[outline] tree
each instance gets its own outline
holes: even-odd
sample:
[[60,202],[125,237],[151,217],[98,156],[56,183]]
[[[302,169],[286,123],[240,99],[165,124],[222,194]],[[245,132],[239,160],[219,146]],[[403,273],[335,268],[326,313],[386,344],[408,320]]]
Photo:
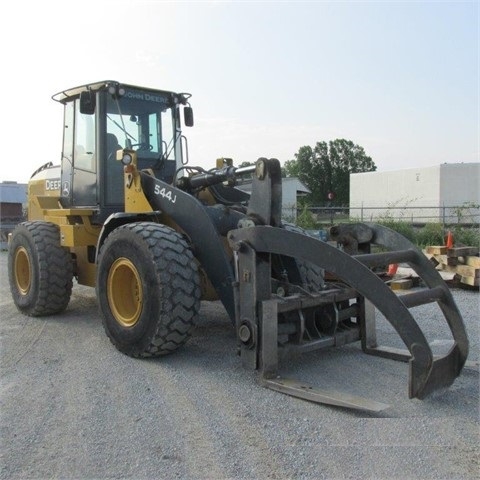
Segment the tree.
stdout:
[[312,204],[322,205],[329,201],[328,194],[334,193],[334,199],[330,201],[338,205],[349,205],[349,187],[350,173],[356,173],[376,170],[376,166],[371,157],[367,156],[363,148],[349,140],[339,139],[327,142],[317,142],[314,148],[307,146],[301,147],[293,160],[286,161],[283,168],[284,175],[289,177],[296,176],[310,189],[311,194],[306,197],[306,201]]
[[299,170],[299,166],[296,160],[287,160],[281,168],[282,178],[289,177],[299,177],[300,173]]

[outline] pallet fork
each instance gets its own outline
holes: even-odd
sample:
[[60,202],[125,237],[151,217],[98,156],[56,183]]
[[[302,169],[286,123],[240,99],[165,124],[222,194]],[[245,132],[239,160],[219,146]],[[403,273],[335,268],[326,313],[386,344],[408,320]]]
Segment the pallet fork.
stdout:
[[[343,393],[322,390],[300,382],[279,376],[279,361],[291,352],[305,352],[360,341],[364,353],[409,362],[409,397],[422,399],[434,391],[449,386],[460,373],[468,355],[468,341],[462,318],[449,289],[431,263],[412,243],[399,234],[383,226],[372,224],[347,225],[335,227],[333,233],[342,248],[279,227],[277,198],[271,193],[278,190],[278,174],[270,162],[263,158],[261,173],[254,180],[258,185],[251,192],[263,192],[261,182],[268,183],[263,189],[268,194],[257,199],[252,195],[251,205],[259,207],[254,216],[262,224],[250,225],[229,232],[228,241],[235,254],[237,264],[235,289],[236,329],[242,363],[247,368],[259,370],[259,382],[267,388],[315,402],[375,412],[385,409],[388,405]],[[346,285],[341,286],[337,284],[315,293],[310,293],[298,288],[290,288],[287,295],[272,294],[271,265],[272,255],[297,258],[315,265],[333,274]],[[454,343],[446,355],[434,356],[424,335],[411,313],[410,308],[433,302],[438,304],[450,328]],[[409,294],[397,296],[371,268],[392,263],[407,263],[420,277],[427,287]],[[401,350],[376,344],[375,308],[381,312],[400,336],[407,349]],[[368,253],[371,245],[378,245],[387,250],[381,253]],[[288,331],[294,317],[295,330]],[[271,198],[270,205],[264,199]]]

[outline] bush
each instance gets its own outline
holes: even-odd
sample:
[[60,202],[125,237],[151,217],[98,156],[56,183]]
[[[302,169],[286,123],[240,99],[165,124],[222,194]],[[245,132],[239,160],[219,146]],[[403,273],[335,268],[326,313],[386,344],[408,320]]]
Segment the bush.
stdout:
[[308,206],[306,205],[305,205],[301,213],[297,218],[297,223],[296,221],[297,226],[298,226],[306,230],[315,229],[317,228],[317,223],[312,213],[308,210]]
[[427,223],[424,227],[417,231],[415,235],[415,242],[419,247],[423,247],[437,245],[445,245],[445,240],[444,229],[440,223]]
[[413,227],[410,223],[403,221],[398,221],[386,218],[379,221],[377,223],[393,230],[397,232],[405,237],[413,243],[416,243],[416,238],[415,232]]
[[[446,232],[443,226],[439,223],[428,223],[419,230],[415,230],[413,226],[407,222],[401,221],[396,221],[392,219],[384,219],[378,223],[391,229],[399,233],[404,236],[415,244],[420,248],[425,248],[426,246],[439,245],[445,245],[446,239]],[[460,226],[455,226],[449,229],[453,234],[455,246],[480,246],[480,230],[477,228],[468,228]]]
[[453,235],[454,241],[454,246],[465,246],[480,247],[480,230],[477,228],[468,228],[460,226],[456,226],[451,229]]

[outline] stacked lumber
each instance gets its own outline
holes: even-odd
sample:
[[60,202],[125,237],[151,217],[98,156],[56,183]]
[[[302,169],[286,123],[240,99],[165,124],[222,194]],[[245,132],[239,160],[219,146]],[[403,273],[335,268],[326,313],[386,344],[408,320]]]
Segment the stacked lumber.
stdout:
[[445,246],[430,246],[426,248],[425,253],[436,266],[437,270],[453,274],[452,277],[454,283],[460,283],[466,285],[478,287],[480,284],[480,259],[478,247],[455,247],[449,248]]

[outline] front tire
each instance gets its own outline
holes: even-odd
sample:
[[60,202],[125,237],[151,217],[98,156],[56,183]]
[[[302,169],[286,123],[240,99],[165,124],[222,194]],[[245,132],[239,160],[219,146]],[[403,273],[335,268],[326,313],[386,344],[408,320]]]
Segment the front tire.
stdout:
[[107,238],[101,249],[98,262],[96,291],[103,317],[104,328],[113,345],[120,351],[132,357],[147,357],[164,355],[172,352],[184,344],[191,335],[200,307],[200,279],[196,262],[188,245],[182,236],[169,227],[149,222],[140,222],[121,226],[113,231]]
[[20,223],[13,231],[8,253],[8,269],[10,288],[15,305],[23,313],[30,316],[45,316],[59,313],[65,310],[71,298],[73,274],[73,263],[69,251],[60,245],[60,232],[58,226],[52,223],[36,221]]

